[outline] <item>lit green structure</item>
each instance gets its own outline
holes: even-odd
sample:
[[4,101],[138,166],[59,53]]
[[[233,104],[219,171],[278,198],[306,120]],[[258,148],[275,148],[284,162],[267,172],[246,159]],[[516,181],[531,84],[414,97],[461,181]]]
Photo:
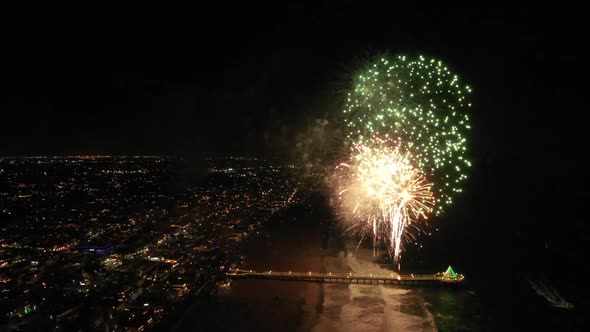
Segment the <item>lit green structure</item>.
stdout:
[[456,278],[458,277],[456,273],[454,271],[450,265],[449,265],[447,269],[443,274],[443,277],[448,278]]

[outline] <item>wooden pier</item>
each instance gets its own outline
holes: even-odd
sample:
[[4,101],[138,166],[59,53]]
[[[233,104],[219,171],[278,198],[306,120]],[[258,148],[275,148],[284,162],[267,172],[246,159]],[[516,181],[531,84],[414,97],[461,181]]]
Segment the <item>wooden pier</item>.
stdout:
[[400,275],[393,273],[387,275],[379,274],[342,273],[292,272],[282,272],[272,271],[258,272],[250,270],[231,269],[226,275],[232,279],[258,279],[311,282],[328,283],[359,284],[373,284],[414,286],[429,285],[458,284],[464,282],[464,275],[458,274],[453,277],[446,276],[442,273],[431,275]]

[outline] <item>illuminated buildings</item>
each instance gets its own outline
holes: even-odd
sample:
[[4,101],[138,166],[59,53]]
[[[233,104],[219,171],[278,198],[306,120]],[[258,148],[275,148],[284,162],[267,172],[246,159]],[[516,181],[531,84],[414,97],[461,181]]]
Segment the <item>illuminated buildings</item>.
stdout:
[[[6,324],[43,324],[55,330],[90,324],[99,329],[107,326],[118,329],[150,327],[164,319],[168,313],[197,290],[210,292],[223,274],[219,267],[239,264],[238,244],[243,240],[256,235],[265,222],[291,204],[298,203],[298,185],[291,175],[290,167],[253,158],[231,158],[210,160],[209,175],[180,192],[176,191],[170,158],[150,157],[86,157],[0,158],[0,316],[0,330]],[[79,303],[95,303],[91,307]]]

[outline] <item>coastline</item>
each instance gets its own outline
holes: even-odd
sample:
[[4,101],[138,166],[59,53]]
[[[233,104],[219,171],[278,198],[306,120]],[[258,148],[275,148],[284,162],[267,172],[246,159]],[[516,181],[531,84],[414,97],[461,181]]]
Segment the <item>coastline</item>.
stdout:
[[[381,285],[359,285],[244,279],[233,281],[229,287],[220,287],[214,296],[189,306],[173,330],[178,332],[199,330],[204,331],[227,331],[239,329],[245,331],[381,331],[387,330],[436,331],[436,325],[428,304],[417,290]],[[305,214],[296,218],[280,220],[269,226],[266,234],[248,244],[243,251],[243,268],[258,271],[299,271],[382,273],[392,273],[373,261],[372,250],[363,248],[356,249],[356,243],[344,241],[330,229],[322,227],[331,219],[323,215]]]
[[[227,287],[219,287],[217,293],[204,301],[194,302],[187,308],[172,330],[177,332],[198,330],[205,331],[228,331],[238,329],[245,331],[308,331],[317,324],[324,300],[322,284],[313,283],[289,282],[268,280],[235,280]],[[273,270],[280,271],[319,271],[323,269],[322,258],[322,233],[320,226],[322,216],[306,210],[302,215],[297,214],[296,218],[286,218],[268,226],[263,235],[247,244],[243,250],[243,263],[242,268],[263,271]]]
[[[424,300],[414,289],[388,285],[332,284],[322,284],[324,291],[323,311],[318,322],[311,330],[315,332],[333,331],[437,331],[435,321]],[[351,271],[359,273],[390,273],[393,271],[386,270],[373,261],[372,250],[361,248],[353,251],[351,246],[345,246],[344,250],[325,257],[325,268],[333,272],[346,272]]]

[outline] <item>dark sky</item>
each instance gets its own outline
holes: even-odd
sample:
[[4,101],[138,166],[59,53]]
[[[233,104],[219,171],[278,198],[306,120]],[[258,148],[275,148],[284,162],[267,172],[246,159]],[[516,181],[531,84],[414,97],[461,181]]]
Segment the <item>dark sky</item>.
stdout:
[[583,139],[585,96],[582,91],[586,76],[583,11],[573,7],[494,5],[449,6],[389,1],[384,3],[356,2],[352,5],[341,2],[302,4],[209,3],[185,7],[143,5],[123,7],[45,5],[41,7],[5,8],[2,12],[1,110],[0,154],[91,153],[163,153],[222,152],[231,151],[272,154],[266,145],[283,128],[296,132],[312,119],[337,112],[337,92],[346,82],[346,78],[364,56],[383,51],[428,54],[444,59],[475,88],[473,149],[480,158],[512,157],[533,149],[552,158],[570,158]]
[[[88,6],[74,7],[47,4],[42,7],[6,8],[0,10],[2,58],[0,76],[0,155],[96,153],[115,154],[193,154],[233,152],[274,155],[289,149],[288,143],[312,121],[338,112],[338,96],[354,69],[365,56],[382,52],[432,55],[443,59],[474,88],[471,147],[474,165],[465,193],[440,229],[453,235],[441,237],[447,247],[449,238],[468,240],[455,242],[457,246],[469,246],[504,257],[513,255],[505,248],[559,248],[565,259],[575,260],[586,251],[580,248],[590,234],[585,207],[588,200],[588,172],[586,164],[588,95],[587,10],[563,3],[524,5],[473,2],[459,6],[390,1],[381,4],[368,1],[297,4],[256,4],[252,2],[193,1],[193,7],[169,7],[162,4],[121,7]],[[515,267],[523,262],[515,258]]]

